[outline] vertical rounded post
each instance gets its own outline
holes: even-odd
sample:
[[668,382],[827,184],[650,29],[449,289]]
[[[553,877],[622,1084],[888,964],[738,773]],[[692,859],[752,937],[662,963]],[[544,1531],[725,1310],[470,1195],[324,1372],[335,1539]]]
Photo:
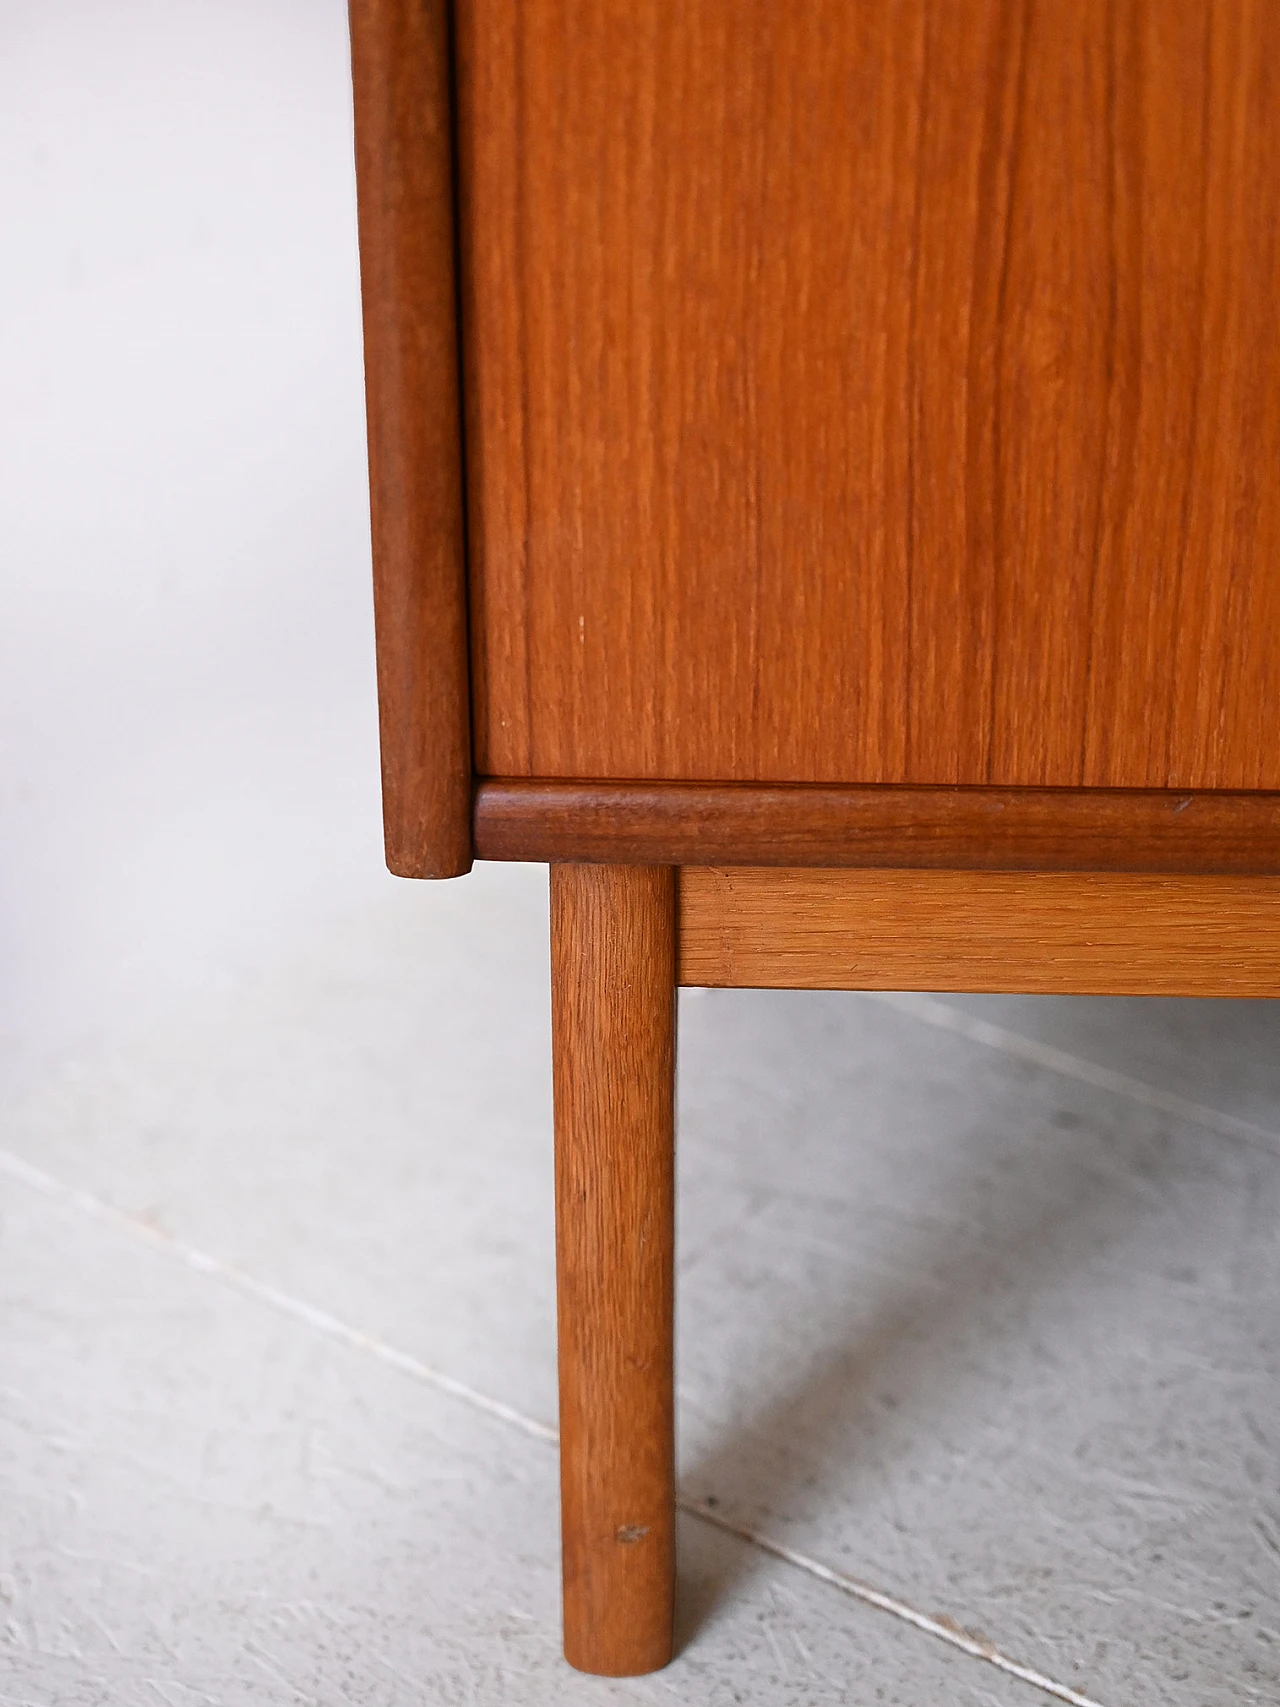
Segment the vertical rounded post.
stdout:
[[405,877],[450,877],[471,869],[472,770],[452,163],[448,10],[446,0],[350,0],[358,222],[363,311],[377,664],[386,857],[390,870]]
[[606,1675],[634,1675],[660,1668],[671,1658],[674,1576],[673,1268],[674,1198],[675,870],[666,867],[554,865],[551,870],[551,962],[556,1164],[556,1211],[565,1655],[579,1670]]

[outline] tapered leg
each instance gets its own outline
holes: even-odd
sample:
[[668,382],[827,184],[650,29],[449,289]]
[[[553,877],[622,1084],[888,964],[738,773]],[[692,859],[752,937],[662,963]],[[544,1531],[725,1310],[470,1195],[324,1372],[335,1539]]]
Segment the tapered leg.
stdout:
[[551,968],[554,1074],[564,1637],[566,1659],[581,1671],[618,1676],[657,1670],[671,1658],[674,1575],[673,1281],[675,976],[675,872],[663,867],[556,865],[551,869]]

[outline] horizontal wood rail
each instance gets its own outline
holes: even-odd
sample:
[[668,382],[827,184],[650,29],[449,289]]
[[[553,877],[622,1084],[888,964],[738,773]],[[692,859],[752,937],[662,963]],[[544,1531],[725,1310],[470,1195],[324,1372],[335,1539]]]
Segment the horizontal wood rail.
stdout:
[[651,783],[486,779],[477,786],[474,815],[475,852],[480,859],[604,863],[1195,873],[1237,875],[1280,874],[1280,793],[1237,792]]
[[1280,878],[1059,872],[1038,874],[952,871],[788,870],[753,868],[688,868],[680,872],[678,917],[679,979],[681,985],[772,988],[951,990],[1024,993],[1270,997],[1280,996]]

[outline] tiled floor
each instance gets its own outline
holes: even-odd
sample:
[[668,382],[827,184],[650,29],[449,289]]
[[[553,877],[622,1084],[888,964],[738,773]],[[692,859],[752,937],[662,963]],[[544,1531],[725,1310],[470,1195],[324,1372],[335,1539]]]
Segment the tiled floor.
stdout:
[[[36,1703],[442,1702],[1031,1703],[1056,1699],[1210,1707],[1280,1697],[1280,1498],[1276,1497],[1280,1342],[1280,1010],[1262,1005],[687,993],[681,1014],[680,1429],[686,1500],[801,1557],[798,1566],[690,1515],[683,1520],[682,1654],[663,1675],[621,1684],[576,1678],[557,1659],[555,1453],[539,1430],[554,1421],[544,872],[484,866],[457,885],[396,887],[228,999],[184,1006],[162,1024],[50,1078],[9,1123],[0,1187],[4,1330],[0,1422],[0,1700]],[[953,1627],[1044,1680],[1038,1687],[942,1640]],[[900,1605],[879,1611],[819,1572],[871,1586]]]

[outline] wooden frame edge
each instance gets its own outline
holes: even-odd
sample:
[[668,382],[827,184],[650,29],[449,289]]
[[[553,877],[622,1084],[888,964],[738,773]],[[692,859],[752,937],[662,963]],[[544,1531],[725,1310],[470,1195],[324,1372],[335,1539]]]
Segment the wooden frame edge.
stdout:
[[409,877],[450,877],[471,867],[472,773],[462,444],[459,375],[449,18],[446,0],[350,0],[357,199],[363,314],[377,663],[386,857],[391,871]]
[[1149,872],[1257,875],[1280,874],[1280,793],[1117,790],[618,782],[482,778],[476,788],[474,838],[477,857],[489,860],[730,866]]

